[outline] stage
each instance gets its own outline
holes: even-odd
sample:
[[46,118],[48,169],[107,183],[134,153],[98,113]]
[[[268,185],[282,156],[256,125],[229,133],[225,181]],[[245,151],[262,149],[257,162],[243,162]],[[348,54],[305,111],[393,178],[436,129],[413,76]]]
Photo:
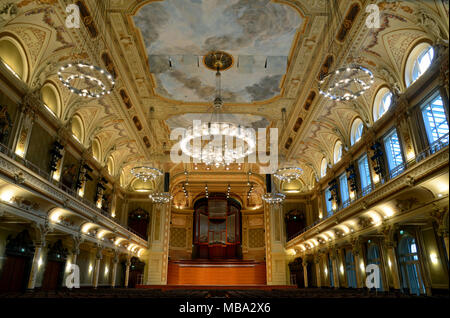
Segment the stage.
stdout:
[[203,286],[215,286],[215,288],[222,286],[226,286],[227,288],[239,286],[266,286],[266,266],[265,262],[249,260],[229,259],[218,260],[204,259],[186,260],[169,261],[168,268],[168,279],[167,284],[171,286]]

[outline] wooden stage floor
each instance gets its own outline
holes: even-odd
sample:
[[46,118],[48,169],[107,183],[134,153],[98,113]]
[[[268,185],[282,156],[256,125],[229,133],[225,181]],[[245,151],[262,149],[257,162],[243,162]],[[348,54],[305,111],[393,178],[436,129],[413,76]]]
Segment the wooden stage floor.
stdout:
[[214,286],[216,290],[220,285],[227,288],[241,286],[250,286],[259,288],[266,285],[266,266],[265,262],[249,260],[227,259],[205,260],[200,259],[196,260],[176,260],[169,261],[168,268],[168,286],[191,286],[200,286],[203,288],[206,286]]

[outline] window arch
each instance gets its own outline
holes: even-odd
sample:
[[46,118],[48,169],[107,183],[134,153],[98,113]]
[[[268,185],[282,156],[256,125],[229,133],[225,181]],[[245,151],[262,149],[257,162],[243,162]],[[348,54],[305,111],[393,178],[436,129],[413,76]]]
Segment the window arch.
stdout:
[[72,123],[71,128],[73,136],[81,143],[83,143],[84,137],[84,127],[83,122],[79,115],[75,115],[72,119]]
[[428,69],[431,65],[434,57],[434,49],[428,42],[423,42],[417,45],[416,45],[409,55],[405,67],[405,79],[406,87],[408,87],[424,74]]
[[320,174],[321,178],[325,176],[327,172],[327,162],[326,158],[323,158],[321,164]]
[[355,119],[352,125],[351,132],[351,145],[353,145],[361,139],[364,127],[362,120],[360,118],[356,118],[358,119]]
[[112,176],[114,176],[114,161],[112,156],[109,156],[107,161],[107,165],[108,173]]
[[23,81],[27,81],[28,71],[28,67],[27,58],[24,50],[21,44],[13,38],[9,36],[5,36],[0,39],[0,60],[8,70],[18,78]]
[[341,160],[342,156],[342,143],[341,141],[337,141],[335,144],[334,149],[334,153],[333,151],[334,157],[334,164],[335,164]]
[[56,87],[53,83],[47,82],[49,83],[44,84],[42,88],[41,89],[41,97],[45,107],[51,113],[56,117],[60,117],[61,105],[61,101],[58,89]]
[[92,152],[93,158],[99,162],[101,162],[102,155],[101,150],[100,142],[99,142],[98,138],[94,138],[94,139],[92,142]]
[[373,115],[374,121],[376,121],[380,118],[387,112],[390,107],[392,103],[392,99],[393,95],[391,91],[386,87],[382,87],[377,93],[374,100],[373,111]]

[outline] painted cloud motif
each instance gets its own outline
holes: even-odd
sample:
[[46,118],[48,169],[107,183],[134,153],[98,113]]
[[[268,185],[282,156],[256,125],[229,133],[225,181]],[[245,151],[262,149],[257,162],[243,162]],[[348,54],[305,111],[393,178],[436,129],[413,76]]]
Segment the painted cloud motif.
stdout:
[[225,102],[250,102],[267,100],[279,94],[281,80],[286,71],[287,59],[296,33],[302,22],[300,15],[290,6],[265,0],[165,0],[161,2],[151,2],[140,9],[134,18],[134,22],[141,31],[149,58],[150,70],[157,83],[156,92],[163,97],[179,100],[195,102],[209,102],[214,98],[215,74],[202,65],[202,56],[211,51],[218,50],[226,51],[234,56],[234,66],[222,74],[222,89]]

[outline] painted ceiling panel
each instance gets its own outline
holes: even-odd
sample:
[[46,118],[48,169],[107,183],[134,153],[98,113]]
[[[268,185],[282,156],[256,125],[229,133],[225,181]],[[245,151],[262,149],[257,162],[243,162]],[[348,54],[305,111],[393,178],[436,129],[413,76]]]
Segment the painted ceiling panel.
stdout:
[[202,56],[211,51],[219,50],[229,52],[234,57],[234,65],[222,74],[222,89],[225,102],[239,102],[246,103],[266,100],[279,95],[281,80],[286,71],[287,59],[297,31],[302,24],[302,19],[297,11],[287,5],[264,0],[166,0],[161,2],[152,2],[140,9],[134,18],[134,22],[141,32],[149,58],[150,71],[156,80],[156,93],[167,98],[192,102],[208,102],[213,99],[215,88],[215,75],[202,64]]

